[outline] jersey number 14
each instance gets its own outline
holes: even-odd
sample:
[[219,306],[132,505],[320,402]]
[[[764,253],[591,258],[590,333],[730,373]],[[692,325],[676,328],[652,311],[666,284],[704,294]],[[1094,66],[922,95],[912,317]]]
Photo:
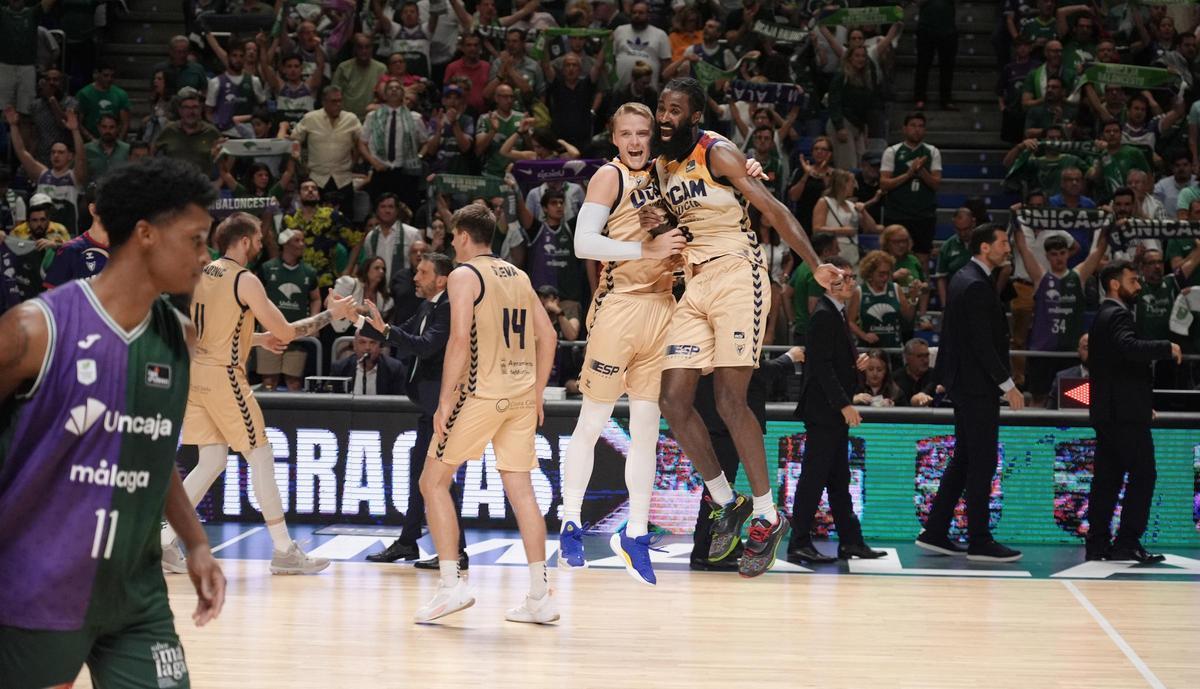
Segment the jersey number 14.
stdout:
[[517,339],[519,349],[525,349],[526,317],[527,309],[511,309],[505,308],[503,311],[503,332],[506,348],[512,349],[512,345],[510,339],[510,333],[513,339]]

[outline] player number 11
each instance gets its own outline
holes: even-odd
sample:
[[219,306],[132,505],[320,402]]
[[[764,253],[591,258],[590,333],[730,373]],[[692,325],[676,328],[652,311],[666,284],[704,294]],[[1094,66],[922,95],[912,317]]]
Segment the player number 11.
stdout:
[[[104,543],[103,559],[110,559],[114,545],[118,519],[119,511],[108,511],[104,509],[96,509],[97,522],[91,554],[94,560],[100,558],[101,543]],[[109,524],[106,543],[104,537],[107,515]]]

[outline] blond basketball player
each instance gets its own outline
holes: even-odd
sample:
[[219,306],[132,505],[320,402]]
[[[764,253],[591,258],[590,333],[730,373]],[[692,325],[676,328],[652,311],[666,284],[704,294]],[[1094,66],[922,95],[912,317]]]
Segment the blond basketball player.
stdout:
[[[252,345],[267,346],[280,352],[290,340],[315,334],[335,317],[357,318],[352,298],[331,299],[332,310],[289,324],[268,297],[260,280],[244,267],[262,251],[262,234],[259,220],[241,212],[226,218],[216,229],[216,243],[223,256],[207,265],[193,294],[191,315],[199,337],[191,364],[190,387],[182,433],[182,444],[198,445],[198,464],[184,480],[184,489],[194,507],[225,468],[229,448],[242,454],[250,466],[253,489],[275,548],[269,570],[275,574],[312,574],[327,568],[328,560],[308,557],[289,536],[275,473],[274,454],[265,434],[263,415],[246,380],[246,360]],[[171,527],[163,531],[163,568],[170,572],[186,572],[186,564]],[[270,332],[254,334],[256,320]]]
[[474,605],[474,600],[459,572],[458,526],[449,489],[452,478],[464,461],[479,459],[490,441],[505,492],[519,527],[530,568],[530,587],[524,603],[505,614],[509,622],[548,623],[560,618],[548,584],[545,556],[545,523],[534,493],[530,473],[538,464],[534,446],[536,428],[543,420],[542,397],[553,363],[558,338],[525,273],[491,254],[491,242],[497,224],[492,212],[479,203],[459,209],[452,217],[453,246],[460,264],[449,276],[447,290],[451,312],[451,330],[445,353],[440,399],[434,418],[435,444],[431,447],[420,480],[426,515],[438,554],[441,579],[435,596],[415,613],[415,622],[428,622]]
[[[656,115],[656,172],[663,200],[688,243],[683,253],[688,281],[685,295],[676,307],[668,331],[659,404],[676,439],[705,480],[714,512],[709,560],[716,563],[735,549],[744,523],[752,517],[749,538],[738,566],[741,576],[757,577],[772,566],[776,549],[789,525],[776,511],[767,470],[762,432],[745,399],[749,380],[758,363],[770,302],[768,267],[748,218],[746,201],[755,206],[803,260],[812,265],[818,282],[827,286],[841,271],[820,263],[797,219],[761,182],[745,173],[746,158],[728,139],[698,128],[707,98],[698,81],[688,78],[669,81],[660,98]],[[734,493],[717,460],[706,428],[693,406],[699,376],[713,370],[717,409],[730,432],[752,489],[753,499]],[[653,211],[642,212],[649,226],[660,221]]]
[[[626,103],[614,113],[611,132],[619,157],[599,169],[589,182],[588,193],[576,222],[575,252],[580,257],[604,262],[588,318],[589,338],[579,385],[584,399],[563,463],[563,522],[560,537],[560,567],[586,568],[581,515],[582,502],[593,470],[595,445],[620,396],[628,394],[630,446],[624,469],[630,507],[627,524],[610,538],[610,547],[624,561],[628,574],[644,584],[655,585],[656,579],[649,557],[648,521],[660,418],[658,401],[666,333],[675,304],[672,294],[673,272],[685,242],[678,228],[653,237],[639,222],[639,208],[659,202],[658,188],[652,179],[650,150],[653,128],[653,113],[642,103]],[[748,161],[748,173],[758,175],[762,167],[755,161]]]

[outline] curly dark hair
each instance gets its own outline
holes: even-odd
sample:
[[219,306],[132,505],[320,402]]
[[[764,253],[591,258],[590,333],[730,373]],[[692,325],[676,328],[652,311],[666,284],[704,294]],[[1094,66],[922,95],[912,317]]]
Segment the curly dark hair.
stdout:
[[210,180],[195,167],[187,163],[167,158],[153,158],[122,165],[109,172],[98,182],[96,204],[98,213],[108,234],[110,247],[115,251],[129,239],[139,221],[160,222],[165,218],[183,211],[192,204],[206,209],[216,198],[216,191]]

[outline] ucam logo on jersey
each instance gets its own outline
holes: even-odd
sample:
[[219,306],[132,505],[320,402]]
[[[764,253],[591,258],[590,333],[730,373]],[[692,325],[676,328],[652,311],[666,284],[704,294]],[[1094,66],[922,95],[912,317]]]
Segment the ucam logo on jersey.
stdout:
[[153,441],[172,435],[173,425],[171,420],[159,414],[154,417],[131,416],[107,409],[105,403],[90,397],[85,404],[71,408],[64,429],[75,436],[82,436],[103,416],[104,422],[103,427],[105,431],[148,436]]

